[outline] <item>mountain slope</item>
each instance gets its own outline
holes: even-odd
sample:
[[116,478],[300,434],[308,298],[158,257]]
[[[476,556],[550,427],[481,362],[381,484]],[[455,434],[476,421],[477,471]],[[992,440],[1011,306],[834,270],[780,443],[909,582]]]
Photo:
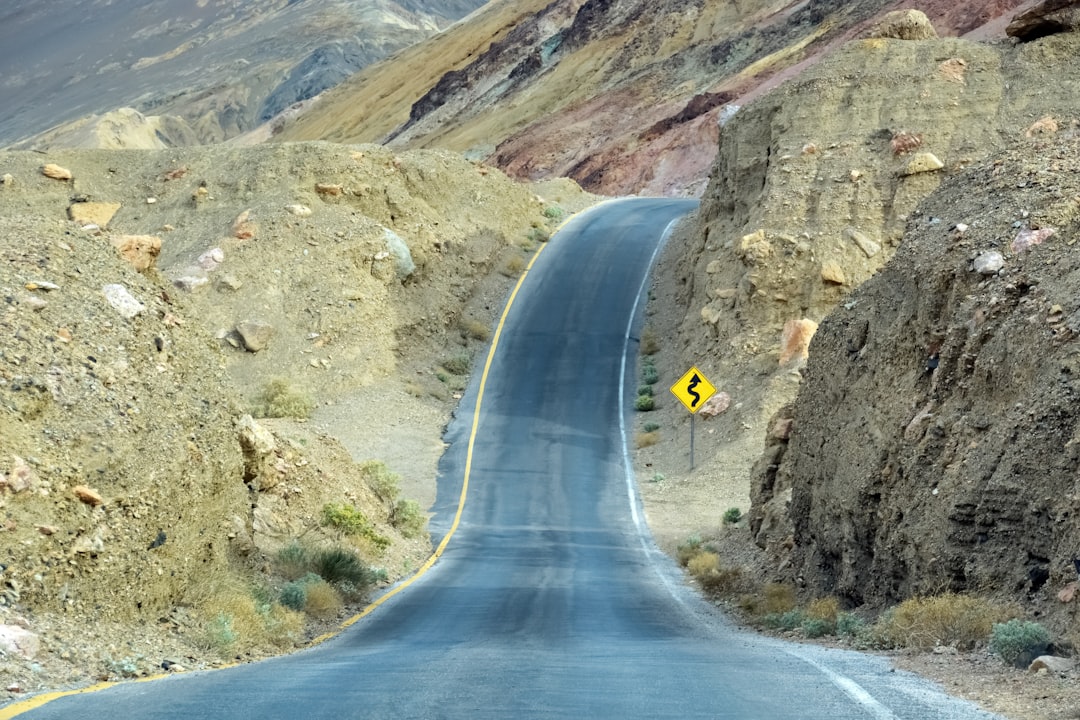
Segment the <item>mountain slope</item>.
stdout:
[[333,2],[270,0],[243,2],[228,0],[169,1],[149,4],[127,0],[101,3],[79,0],[45,3],[15,0],[0,10],[0,65],[4,70],[0,93],[0,145],[69,146],[78,143],[64,133],[53,133],[46,142],[35,139],[43,130],[129,106],[148,116],[182,117],[186,132],[160,131],[157,146],[219,141],[251,129],[291,105],[323,91],[359,68],[423,39],[479,6],[482,0],[422,1],[400,5],[388,0],[337,0]]
[[[886,0],[728,3],[682,0],[658,3],[641,0],[558,0],[548,3],[493,3],[464,24],[419,45],[397,59],[356,75],[287,127],[282,139],[330,138],[339,141],[383,141],[402,147],[440,146],[473,153],[522,178],[568,175],[593,190],[612,194],[632,192],[669,193],[700,192],[717,137],[717,121],[725,105],[740,105],[832,48],[897,4]],[[943,33],[968,31],[1021,3],[1007,0],[995,4],[922,2]],[[422,66],[446,68],[439,78],[415,70]]]

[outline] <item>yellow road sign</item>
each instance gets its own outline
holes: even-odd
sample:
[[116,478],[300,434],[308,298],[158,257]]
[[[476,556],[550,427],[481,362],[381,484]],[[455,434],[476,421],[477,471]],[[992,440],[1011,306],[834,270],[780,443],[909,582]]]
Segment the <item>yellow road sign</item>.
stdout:
[[696,413],[716,391],[715,387],[708,380],[696,367],[691,367],[676,383],[671,386],[670,390],[691,413]]

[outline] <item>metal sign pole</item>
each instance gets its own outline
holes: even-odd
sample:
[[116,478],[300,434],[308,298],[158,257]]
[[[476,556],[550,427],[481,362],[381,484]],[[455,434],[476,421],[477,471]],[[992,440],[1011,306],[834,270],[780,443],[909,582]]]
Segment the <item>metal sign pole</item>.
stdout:
[[694,452],[695,430],[695,421],[696,413],[692,413],[691,416],[690,451],[690,470],[694,471]]

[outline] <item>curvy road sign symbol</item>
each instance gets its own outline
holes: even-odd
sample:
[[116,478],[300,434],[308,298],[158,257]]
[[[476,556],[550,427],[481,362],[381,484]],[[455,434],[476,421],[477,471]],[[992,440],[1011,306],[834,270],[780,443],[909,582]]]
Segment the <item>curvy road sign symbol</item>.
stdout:
[[696,413],[716,391],[715,387],[709,381],[696,367],[691,367],[678,381],[671,386],[670,390],[691,413]]

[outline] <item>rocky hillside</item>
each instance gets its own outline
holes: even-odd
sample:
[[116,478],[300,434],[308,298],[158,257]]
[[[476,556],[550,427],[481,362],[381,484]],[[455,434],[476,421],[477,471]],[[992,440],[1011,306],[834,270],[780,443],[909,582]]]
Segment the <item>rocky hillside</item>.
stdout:
[[[327,138],[342,141],[387,141],[397,147],[446,147],[484,157],[517,177],[536,178],[565,175],[600,193],[699,193],[715,150],[719,120],[863,31],[899,4],[888,0],[722,3],[697,0],[644,1],[558,0],[554,2],[494,2],[464,24],[431,39],[390,62],[358,74],[287,125],[281,137],[297,139]],[[1021,4],[1021,0],[948,3],[928,0],[903,5],[925,10],[942,35],[961,35],[979,28]]]
[[355,71],[435,33],[482,4],[481,0],[336,1],[328,2],[205,0],[148,3],[122,0],[107,3],[73,0],[46,3],[13,0],[0,9],[0,108],[0,147],[163,147],[215,142],[244,133],[345,79]]
[[[810,594],[836,594],[852,605],[881,606],[915,594],[949,589],[986,592],[1047,604],[1074,576],[1069,482],[1069,448],[1075,423],[1068,408],[1070,313],[1069,234],[1075,231],[1078,202],[1070,165],[1080,121],[1075,82],[1080,35],[1058,23],[1052,35],[1030,34],[1026,42],[976,42],[954,38],[901,40],[894,24],[849,44],[735,115],[721,132],[718,156],[702,206],[699,229],[669,250],[667,266],[676,298],[687,310],[677,345],[680,361],[694,361],[739,403],[713,421],[716,434],[733,445],[707,444],[730,478],[754,463],[751,529],[772,554],[779,577],[804,582]],[[765,456],[745,452],[747,434],[768,438]]]
[[[388,581],[415,568],[430,549],[426,536],[402,518],[425,515],[400,504],[411,497],[431,504],[439,433],[506,286],[549,222],[537,191],[574,207],[582,195],[569,185],[529,188],[447,152],[419,151],[397,155],[384,148],[319,143],[255,147],[0,154],[0,297],[0,603],[1,668],[14,693],[92,677],[146,674],[164,660],[187,666],[294,646],[337,616],[341,602],[309,613],[310,623],[275,599],[284,582],[277,552],[299,537],[311,549],[345,542]],[[326,505],[354,507],[366,528],[351,536],[327,521]],[[386,461],[406,478],[394,480],[366,460]],[[413,459],[386,454],[395,445]]]

